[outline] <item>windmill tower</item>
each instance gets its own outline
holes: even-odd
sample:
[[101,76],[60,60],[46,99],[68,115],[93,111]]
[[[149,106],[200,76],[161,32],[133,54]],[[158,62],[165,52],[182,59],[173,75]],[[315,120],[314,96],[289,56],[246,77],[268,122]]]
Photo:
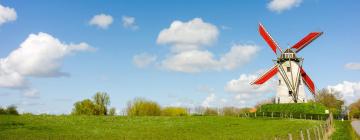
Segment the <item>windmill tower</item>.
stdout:
[[[322,34],[322,32],[312,32],[290,48],[283,51],[273,39],[262,24],[259,24],[259,33],[264,39],[276,55],[277,59],[273,60],[275,64],[273,67],[257,79],[250,84],[255,85],[260,85],[264,83],[275,75],[277,74],[278,78],[277,89],[277,93],[275,99],[275,103],[299,103],[306,102],[306,96],[304,87],[305,85],[314,96],[315,94],[315,86],[313,82],[310,78],[302,68],[303,58],[297,57],[297,53]],[[280,51],[280,55],[276,54]]]

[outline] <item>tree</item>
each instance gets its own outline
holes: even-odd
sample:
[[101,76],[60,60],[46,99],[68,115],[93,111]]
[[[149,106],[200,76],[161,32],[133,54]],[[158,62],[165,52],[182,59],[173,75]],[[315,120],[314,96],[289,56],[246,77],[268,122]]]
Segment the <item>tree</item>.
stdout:
[[203,115],[208,116],[217,116],[218,114],[218,113],[217,109],[213,108],[208,108],[210,107],[206,108]]
[[98,92],[93,96],[94,104],[95,102],[96,114],[99,115],[107,115],[107,111],[108,111],[107,107],[110,103],[110,99],[109,95],[105,92]]
[[84,99],[86,100],[76,102],[74,105],[75,106],[72,112],[73,115],[96,115],[96,108],[94,103],[89,99]]
[[11,105],[6,108],[4,108],[0,107],[0,116],[1,114],[14,115],[19,115],[18,110],[17,112],[17,107],[13,105]]
[[349,112],[350,110],[349,115],[355,118],[360,118],[360,99],[350,105],[349,108]]
[[108,115],[112,116],[116,115],[116,109],[114,107],[110,109]]
[[8,106],[6,110],[7,114],[14,115],[18,115],[19,114],[17,110],[17,107],[13,105],[9,105],[11,106]]
[[238,116],[240,113],[240,109],[235,107],[223,107],[222,110],[222,115],[227,116]]
[[130,116],[159,116],[161,112],[161,110],[160,105],[153,101],[150,101],[145,99],[139,98],[137,98],[133,100],[134,101],[128,103],[127,110],[127,115]]
[[1,107],[0,108],[0,116],[2,114],[6,114],[7,113],[6,110]]
[[[72,112],[72,114],[77,115],[106,115],[108,114],[108,106],[110,103],[110,99],[109,95],[105,92],[97,92],[93,97],[93,101],[89,99],[86,99],[82,101],[77,102],[74,104],[74,108]],[[109,113],[113,113],[114,112],[110,112],[109,110]]]
[[322,104],[330,110],[330,112],[333,112],[335,114],[340,114],[341,112],[341,108],[344,103],[344,102],[341,98],[340,94],[337,92],[332,91],[328,89],[322,89],[318,91],[314,99],[314,103],[315,102]]

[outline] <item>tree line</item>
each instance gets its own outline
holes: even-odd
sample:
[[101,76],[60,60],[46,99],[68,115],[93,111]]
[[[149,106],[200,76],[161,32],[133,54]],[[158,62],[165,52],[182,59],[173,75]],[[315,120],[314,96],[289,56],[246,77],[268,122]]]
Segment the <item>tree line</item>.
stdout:
[[[254,108],[245,108],[229,107],[217,108],[199,107],[193,108],[193,111],[190,111],[190,108],[178,107],[161,107],[157,102],[149,100],[142,98],[136,98],[128,103],[123,115],[134,116],[176,116],[199,115],[213,115],[234,116],[238,115],[242,113],[247,113],[254,109]],[[344,106],[344,102],[342,98],[338,92],[331,91],[327,89],[320,89],[311,101],[310,99],[309,102],[319,103],[323,105],[331,112],[335,114],[345,114],[355,118],[360,118],[360,99],[356,102],[347,107]],[[116,110],[114,107],[110,107],[110,96],[105,92],[97,92],[93,97],[89,99],[85,99],[74,103],[74,106],[72,110],[71,115],[110,115],[108,116],[116,115]],[[6,108],[0,108],[0,114],[11,114],[15,115],[19,114],[15,106],[12,105]],[[271,100],[259,102],[255,107],[255,110],[258,109],[264,104],[272,104]]]
[[[173,106],[165,107],[161,107],[157,102],[149,100],[142,98],[136,98],[133,100],[128,102],[126,107],[125,112],[127,116],[184,116],[193,115],[197,116],[198,115],[215,116],[219,115],[230,116],[236,116],[242,113],[246,113],[250,111],[250,108],[246,108],[226,107],[220,109],[216,108],[202,107],[196,107],[193,112],[190,112],[190,108],[180,107],[171,107]],[[81,101],[76,102],[72,111],[71,115],[116,115],[116,109],[113,107],[109,109],[110,99],[109,95],[105,92],[98,92],[90,99],[85,99]]]

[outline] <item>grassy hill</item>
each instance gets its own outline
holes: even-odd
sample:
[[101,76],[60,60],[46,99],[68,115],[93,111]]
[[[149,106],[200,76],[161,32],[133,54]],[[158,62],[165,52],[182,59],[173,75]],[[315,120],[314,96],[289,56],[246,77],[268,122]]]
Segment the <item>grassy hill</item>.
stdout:
[[58,139],[271,139],[275,136],[282,136],[286,137],[288,133],[295,133],[293,137],[297,137],[297,132],[301,129],[309,128],[321,123],[322,121],[279,119],[256,118],[258,119],[231,117],[209,116],[166,117],[130,117],[108,116],[25,116],[12,116],[0,115],[0,139]]

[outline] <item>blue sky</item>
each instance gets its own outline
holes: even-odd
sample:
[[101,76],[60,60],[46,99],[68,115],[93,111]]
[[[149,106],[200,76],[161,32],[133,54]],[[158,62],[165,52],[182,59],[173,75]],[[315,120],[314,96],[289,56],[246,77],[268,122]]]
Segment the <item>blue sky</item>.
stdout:
[[[24,112],[61,114],[70,112],[74,102],[93,96],[97,91],[108,92],[111,98],[111,105],[121,111],[129,100],[138,97],[143,97],[157,102],[164,106],[209,106],[213,107],[226,106],[251,106],[260,101],[275,95],[275,86],[268,86],[262,90],[249,88],[244,83],[273,65],[271,60],[276,58],[258,32],[258,22],[263,23],[267,30],[282,48],[286,48],[294,44],[312,31],[321,31],[325,33],[301,51],[298,55],[305,58],[304,67],[315,83],[317,88],[331,88],[341,92],[345,100],[351,102],[360,97],[360,49],[357,42],[360,38],[359,1],[353,0],[336,1],[332,0],[291,0],[281,1],[277,0],[241,1],[185,1],[181,0],[169,1],[84,1],[56,1],[52,2],[43,0],[27,1],[18,1],[2,0],[0,14],[0,48],[1,68],[3,73],[0,77],[0,106],[15,104]],[[177,45],[184,48],[184,44],[194,46],[193,53],[189,53],[193,62],[200,59],[199,63],[188,65],[185,70],[175,57],[186,53],[187,51],[174,51]],[[178,20],[183,30],[195,24],[206,28],[194,29],[194,34],[182,34],[172,33],[171,24]],[[36,51],[39,45],[30,41],[40,40],[44,47],[53,48],[55,39],[61,41],[56,46],[67,48],[67,51]],[[16,73],[28,84],[8,85],[7,76]],[[10,57],[11,52],[16,52],[25,40],[30,54],[19,58],[15,53]],[[235,59],[224,59],[231,51],[234,47],[232,55]],[[160,39],[159,35],[167,29],[166,37]],[[227,67],[231,60],[235,62],[232,68]],[[237,87],[226,86],[233,81]],[[194,72],[187,69],[200,68]],[[246,47],[254,49],[250,53]],[[207,55],[212,57],[202,61]],[[30,65],[21,64],[25,60]],[[175,41],[170,39],[175,35]],[[3,72],[9,69],[12,72]],[[206,34],[200,32],[207,30]],[[49,41],[44,43],[44,38]],[[94,19],[98,15],[100,19]],[[10,12],[15,12],[16,16]]]

